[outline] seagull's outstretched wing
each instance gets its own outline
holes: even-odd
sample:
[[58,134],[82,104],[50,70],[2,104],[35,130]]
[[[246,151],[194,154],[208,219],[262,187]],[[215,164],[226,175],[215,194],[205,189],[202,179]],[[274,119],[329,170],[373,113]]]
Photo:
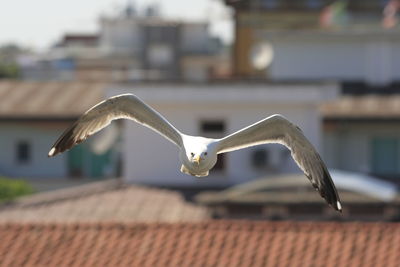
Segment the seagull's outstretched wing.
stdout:
[[218,153],[223,153],[261,144],[272,143],[278,143],[286,146],[291,152],[292,157],[311,182],[314,187],[327,202],[329,204],[337,210],[341,212],[341,204],[338,194],[328,171],[324,163],[312,144],[308,141],[299,128],[280,115],[274,115],[265,119],[236,132],[218,141]]
[[132,94],[124,94],[122,95],[114,96],[96,105],[83,114],[72,126],[65,131],[55,143],[49,152],[48,157],[54,156],[71,148],[75,145],[80,143],[93,134],[99,131],[111,123],[112,120],[120,119],[124,118],[133,120],[146,126],[156,131],[175,144],[180,147],[182,144],[182,140],[181,133],[156,111]]

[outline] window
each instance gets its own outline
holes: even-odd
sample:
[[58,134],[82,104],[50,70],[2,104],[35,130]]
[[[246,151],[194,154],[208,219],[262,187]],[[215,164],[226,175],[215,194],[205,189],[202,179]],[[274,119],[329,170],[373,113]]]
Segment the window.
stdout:
[[377,175],[389,176],[394,175],[399,173],[398,165],[399,157],[399,140],[396,138],[392,138],[379,137],[372,139],[371,148],[372,172]]
[[266,167],[268,165],[269,159],[269,155],[267,150],[265,149],[256,149],[252,154],[252,163],[254,167],[258,169],[262,169]]
[[[200,122],[200,130],[202,135],[209,138],[220,138],[224,136],[225,132],[225,122],[222,120],[205,120]],[[211,171],[215,170],[216,171],[222,171],[225,169],[226,165],[226,159],[225,152],[224,154],[220,154],[218,155],[218,159],[216,164]]]
[[[218,138],[222,137],[222,136],[225,131],[225,125],[223,121],[203,121],[201,124],[201,130],[204,134],[213,135],[217,135],[222,134],[219,136],[213,136],[213,137]],[[212,138],[211,136],[207,136],[211,138]]]
[[18,163],[26,163],[30,161],[31,157],[31,146],[29,142],[25,141],[21,141],[17,143],[16,148],[16,158]]

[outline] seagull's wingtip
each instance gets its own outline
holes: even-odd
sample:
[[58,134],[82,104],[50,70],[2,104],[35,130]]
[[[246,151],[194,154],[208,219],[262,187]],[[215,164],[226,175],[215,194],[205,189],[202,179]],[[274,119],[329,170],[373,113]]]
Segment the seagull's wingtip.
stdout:
[[336,203],[337,210],[340,212],[342,212],[342,207],[340,202],[338,200]]
[[53,149],[52,147],[48,154],[48,157],[52,157],[56,154],[55,153],[56,150],[54,146]]

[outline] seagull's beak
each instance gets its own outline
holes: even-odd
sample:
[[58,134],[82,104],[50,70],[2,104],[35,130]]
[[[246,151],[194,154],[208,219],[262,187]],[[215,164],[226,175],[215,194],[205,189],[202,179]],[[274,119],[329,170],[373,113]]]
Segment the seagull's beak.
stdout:
[[195,162],[199,165],[202,159],[200,156],[201,155],[197,155],[193,158],[193,162]]

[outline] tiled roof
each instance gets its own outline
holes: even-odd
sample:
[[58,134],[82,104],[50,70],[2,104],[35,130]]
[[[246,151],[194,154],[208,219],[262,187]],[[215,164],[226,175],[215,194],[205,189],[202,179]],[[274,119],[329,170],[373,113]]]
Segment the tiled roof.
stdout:
[[190,203],[185,201],[183,197],[178,192],[133,185],[120,185],[118,181],[111,180],[104,182],[99,182],[86,185],[39,194],[24,198],[13,203],[4,205],[0,209],[0,222],[67,222],[71,223],[76,222],[193,222],[207,220],[209,217],[207,209]]
[[50,81],[46,82],[28,81],[15,81],[9,80],[7,81],[0,81],[0,118],[38,118],[77,117],[95,104],[102,100],[105,95],[104,91],[105,83],[75,82]]
[[27,224],[0,224],[0,266],[170,266],[288,266],[324,266],[331,267],[344,266],[348,267],[371,266],[400,267],[400,224],[378,223],[306,223],[272,222],[222,221],[212,221],[206,223],[184,224]]
[[324,118],[336,118],[338,119],[343,118],[348,119],[371,118],[400,118],[400,95],[366,95],[362,96],[344,96],[337,100],[322,104],[320,109]]

